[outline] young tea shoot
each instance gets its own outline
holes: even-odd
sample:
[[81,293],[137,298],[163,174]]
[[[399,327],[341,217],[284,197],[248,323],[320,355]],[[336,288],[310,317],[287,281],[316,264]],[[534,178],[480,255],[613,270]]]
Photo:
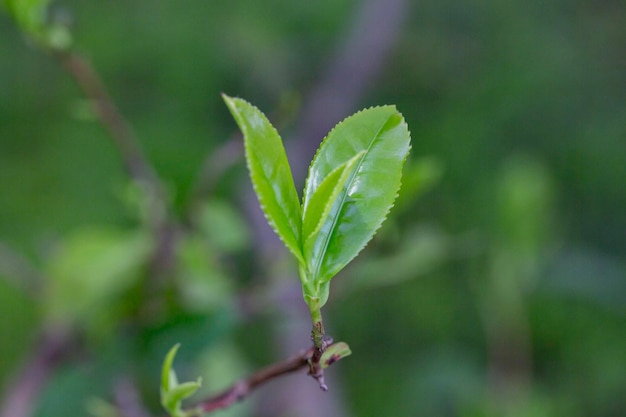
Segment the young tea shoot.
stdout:
[[402,169],[410,149],[410,133],[402,115],[391,105],[368,108],[348,117],[333,128],[321,144],[309,168],[301,203],[298,197],[291,170],[280,135],[261,111],[243,99],[222,96],[244,136],[245,156],[252,183],[263,211],[269,223],[298,262],[304,300],[309,308],[313,324],[312,336],[315,352],[310,362],[310,374],[319,381],[321,389],[325,389],[321,359],[329,341],[325,335],[321,311],[328,298],[330,280],[354,258],[374,236],[392,207],[400,189]]

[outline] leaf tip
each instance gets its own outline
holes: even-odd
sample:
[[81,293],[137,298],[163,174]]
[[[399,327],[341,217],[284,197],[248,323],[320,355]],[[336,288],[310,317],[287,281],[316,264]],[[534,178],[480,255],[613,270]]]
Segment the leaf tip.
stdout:
[[164,362],[163,361],[161,384],[162,388],[166,393],[171,387],[171,383],[172,379],[171,377],[173,370],[172,371],[173,362],[177,352],[181,345],[179,342],[170,349],[166,355]]

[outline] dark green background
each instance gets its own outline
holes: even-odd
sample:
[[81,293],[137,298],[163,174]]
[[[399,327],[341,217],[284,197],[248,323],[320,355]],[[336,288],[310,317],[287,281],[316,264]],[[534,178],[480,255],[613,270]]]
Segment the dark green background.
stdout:
[[[355,355],[330,370],[340,376],[339,395],[353,416],[620,416],[626,407],[626,7],[622,1],[427,1],[409,1],[401,28],[377,77],[361,87],[359,102],[347,113],[329,117],[336,122],[362,107],[393,102],[403,114],[412,132],[412,167],[427,159],[434,182],[419,198],[404,199],[373,243],[336,282],[337,294],[324,311],[333,335],[349,342]],[[294,139],[302,109],[333,59],[333,52],[346,36],[362,4],[355,1],[158,1],[123,2],[69,1],[55,3],[55,13],[71,13],[76,47],[92,60],[167,188],[177,213],[183,218],[204,160],[236,133],[234,124],[220,98],[220,91],[246,98],[267,113],[288,142]],[[182,248],[178,253],[197,279],[218,280],[217,304],[206,311],[177,302],[151,322],[129,320],[145,301],[133,287],[123,290],[124,306],[104,325],[94,318],[77,326],[87,335],[80,360],[70,360],[57,369],[44,392],[38,416],[85,415],[85,400],[95,396],[109,400],[117,371],[131,373],[155,411],[157,372],[166,349],[177,341],[190,348],[180,359],[190,378],[210,371],[222,386],[243,373],[280,358],[273,335],[286,319],[270,305],[251,320],[242,320],[230,302],[237,292],[254,293],[261,299],[277,273],[296,275],[293,265],[268,267],[254,231],[236,228],[250,225],[242,202],[250,188],[241,157],[205,199],[222,203],[212,227],[213,243]],[[85,228],[129,232],[141,229],[127,201],[128,179],[114,147],[99,124],[85,118],[81,92],[55,60],[28,44],[6,15],[0,15],[0,240],[47,273],[53,268],[56,250]],[[37,296],[25,295],[5,265],[0,283],[0,376],[5,388],[32,348],[38,329],[50,320],[45,291]],[[234,412],[259,416],[254,401]],[[228,368],[216,377],[208,357]],[[301,328],[304,343],[309,329]]]

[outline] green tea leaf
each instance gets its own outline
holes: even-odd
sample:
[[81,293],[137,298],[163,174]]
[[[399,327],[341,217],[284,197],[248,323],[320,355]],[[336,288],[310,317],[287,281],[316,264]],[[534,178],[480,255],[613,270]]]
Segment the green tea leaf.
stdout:
[[174,415],[180,415],[181,404],[182,400],[191,397],[201,386],[201,381],[199,378],[197,381],[185,382],[174,387],[169,391],[162,395],[162,404],[164,408]]
[[244,100],[223,95],[223,98],[244,136],[246,159],[252,182],[262,208],[268,221],[287,247],[300,262],[304,262],[301,250],[301,210],[291,171],[280,136],[262,112]]
[[360,153],[364,152],[334,202],[326,223],[321,227],[327,231],[319,234],[311,253],[319,253],[320,261],[312,264],[313,269],[307,271],[311,279],[322,283],[328,281],[358,254],[371,239],[386,217],[398,193],[403,165],[410,148],[410,135],[404,119],[394,106],[382,106],[361,111],[339,123],[329,134],[320,147],[310,167],[303,198],[305,207],[312,201],[319,188],[324,186],[324,181],[334,170]]
[[181,401],[191,396],[201,387],[201,380],[199,377],[197,381],[191,381],[180,384],[172,367],[175,356],[181,344],[175,344],[167,354],[162,367],[160,395],[161,397],[161,403],[164,408],[172,417],[176,417],[186,415],[182,410],[181,405]]
[[177,352],[181,344],[177,344],[171,348],[167,354],[162,367],[161,382],[161,389],[163,393],[169,392],[170,389],[177,385],[177,380],[175,374],[173,376],[172,373],[174,372],[172,368],[174,359]]

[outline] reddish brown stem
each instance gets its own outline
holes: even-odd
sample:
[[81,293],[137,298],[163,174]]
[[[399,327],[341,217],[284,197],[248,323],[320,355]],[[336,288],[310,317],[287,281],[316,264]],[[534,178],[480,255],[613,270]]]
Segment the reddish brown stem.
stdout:
[[205,413],[212,412],[219,409],[226,408],[245,398],[257,387],[271,380],[280,376],[307,368],[315,350],[313,347],[297,355],[283,361],[264,368],[248,377],[237,382],[223,392],[213,397],[201,402],[196,408]]
[[315,379],[316,379],[320,387],[323,391],[327,391],[328,387],[325,383],[323,369],[321,362],[321,358],[327,347],[332,341],[331,339],[327,339],[325,333],[323,322],[320,320],[314,322],[311,334],[311,338],[314,344],[313,351],[311,358],[309,361],[309,374]]

